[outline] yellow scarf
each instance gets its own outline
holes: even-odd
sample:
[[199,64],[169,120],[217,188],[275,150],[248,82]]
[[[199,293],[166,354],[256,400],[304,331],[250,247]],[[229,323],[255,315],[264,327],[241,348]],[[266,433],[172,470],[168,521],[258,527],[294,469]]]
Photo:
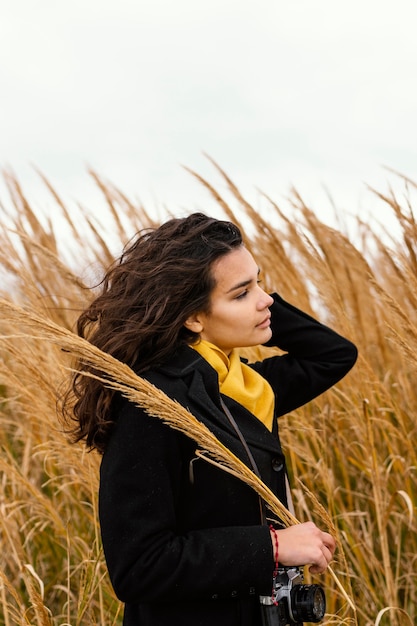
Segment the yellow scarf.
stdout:
[[232,398],[245,407],[261,421],[272,432],[274,403],[274,395],[271,387],[267,381],[253,369],[241,361],[237,350],[233,349],[229,357],[224,352],[208,341],[202,340],[198,343],[190,346],[195,350],[216,370],[218,374],[220,391],[225,395]]

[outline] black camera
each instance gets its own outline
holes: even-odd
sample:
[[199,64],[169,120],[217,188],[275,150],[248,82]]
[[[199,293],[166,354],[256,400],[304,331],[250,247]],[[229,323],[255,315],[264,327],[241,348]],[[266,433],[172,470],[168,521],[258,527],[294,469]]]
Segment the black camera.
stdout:
[[273,581],[273,590],[271,596],[260,596],[263,626],[300,626],[305,622],[311,622],[316,623],[321,621],[325,615],[326,605],[324,590],[320,585],[312,584],[303,584],[303,574],[301,569],[297,567],[280,567]]

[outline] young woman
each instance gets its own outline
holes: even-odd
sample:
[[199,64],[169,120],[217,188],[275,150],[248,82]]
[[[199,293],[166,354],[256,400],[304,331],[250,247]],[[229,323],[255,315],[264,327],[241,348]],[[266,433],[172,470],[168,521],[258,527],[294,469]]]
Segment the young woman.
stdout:
[[[122,361],[189,410],[250,468],[254,463],[263,480],[286,506],[285,458],[279,441],[277,418],[311,400],[341,379],[355,363],[356,350],[352,343],[277,296],[267,294],[260,285],[258,265],[243,244],[240,231],[234,224],[197,213],[182,219],[173,219],[156,229],[141,233],[106,275],[101,294],[80,317],[77,331],[98,347]],[[102,453],[99,510],[105,556],[116,595],[125,603],[124,624],[130,626],[259,626],[261,622],[259,595],[271,595],[274,564],[308,566],[312,572],[324,572],[335,550],[334,539],[310,522],[271,531],[260,509],[258,497],[250,487],[195,455],[196,443],[81,373],[74,378],[76,430],[74,437]],[[238,348],[261,344],[280,347],[286,354],[249,365],[239,358]]]

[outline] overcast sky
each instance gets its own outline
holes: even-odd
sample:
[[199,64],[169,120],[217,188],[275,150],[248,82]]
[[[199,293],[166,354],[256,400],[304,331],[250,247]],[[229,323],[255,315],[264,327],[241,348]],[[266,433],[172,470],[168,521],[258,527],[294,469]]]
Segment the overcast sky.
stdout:
[[85,202],[96,197],[86,169],[89,165],[134,198],[140,198],[150,207],[165,204],[173,211],[209,207],[208,195],[180,165],[184,164],[200,173],[221,190],[224,185],[202,152],[210,154],[255,204],[259,201],[257,187],[280,203],[293,184],[318,212],[324,211],[328,202],[322,186],[328,187],[338,206],[347,211],[365,210],[371,203],[365,182],[385,191],[391,178],[382,166],[388,166],[416,179],[417,127],[417,0],[148,0],[0,0],[0,166],[13,168],[30,195],[43,198],[29,164],[39,167],[63,195]]

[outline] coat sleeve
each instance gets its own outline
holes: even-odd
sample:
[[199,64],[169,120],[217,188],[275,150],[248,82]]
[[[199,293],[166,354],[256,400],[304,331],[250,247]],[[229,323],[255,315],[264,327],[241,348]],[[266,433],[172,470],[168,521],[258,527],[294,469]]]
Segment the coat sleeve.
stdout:
[[274,356],[251,365],[271,383],[276,398],[276,415],[282,415],[303,405],[325,391],[340,380],[353,366],[357,358],[357,350],[353,343],[285,301],[278,294],[273,294],[274,302],[271,308],[271,320],[272,338],[265,346],[276,346],[287,353],[282,356]]
[[119,411],[118,420],[101,464],[99,511],[103,545],[110,577],[115,591],[120,600],[131,603],[181,601],[205,598],[228,598],[237,596],[269,593],[273,568],[273,556],[268,526],[215,527],[180,532],[176,513],[181,496],[181,483],[184,477],[184,454],[181,449],[186,438],[132,404],[124,401]]

